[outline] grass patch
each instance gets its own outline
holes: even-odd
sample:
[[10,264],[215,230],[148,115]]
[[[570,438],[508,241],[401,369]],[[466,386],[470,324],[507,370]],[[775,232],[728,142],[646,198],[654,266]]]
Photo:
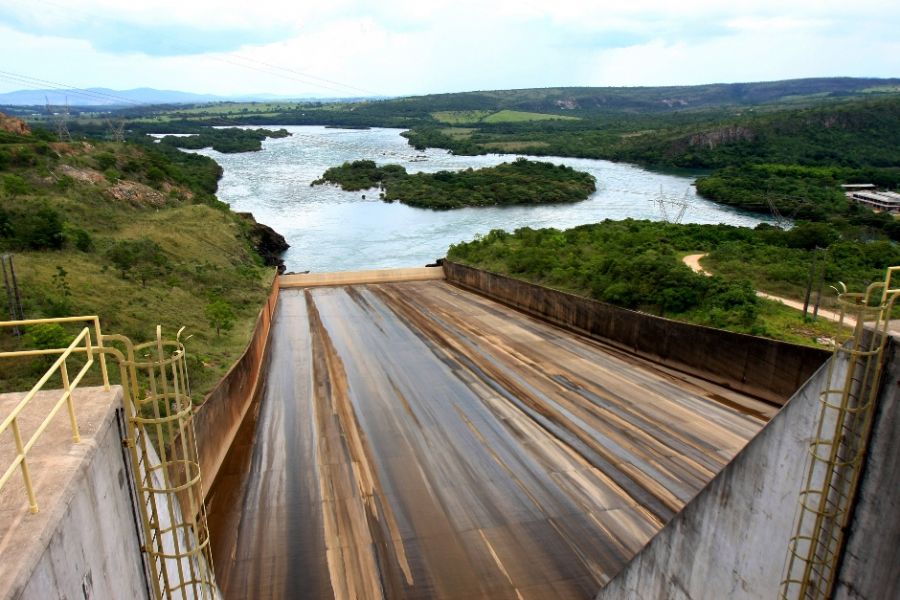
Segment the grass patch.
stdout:
[[557,120],[577,121],[581,119],[575,117],[569,116],[528,112],[512,110],[502,110],[481,119],[485,123],[508,123]]
[[486,117],[490,115],[494,111],[486,110],[463,110],[461,111],[442,111],[432,112],[431,115],[434,119],[440,122],[450,124],[472,124],[480,122]]
[[482,147],[488,150],[504,153],[509,152],[524,152],[548,147],[549,143],[538,141],[509,141],[507,142],[493,142],[481,144]]
[[450,128],[445,128],[440,130],[441,133],[453,139],[459,140],[460,139],[469,139],[475,131],[479,131],[474,128],[468,128],[452,127]]

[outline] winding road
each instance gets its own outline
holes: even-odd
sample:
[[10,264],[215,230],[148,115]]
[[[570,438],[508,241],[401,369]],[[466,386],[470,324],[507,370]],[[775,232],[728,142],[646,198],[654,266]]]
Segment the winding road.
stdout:
[[[710,276],[713,274],[706,270],[700,265],[700,260],[705,257],[708,253],[697,253],[684,256],[682,261],[695,272]],[[779,302],[789,307],[802,311],[804,307],[803,303],[795,300],[770,294],[760,291],[756,291],[756,295],[762,298]],[[829,310],[820,308],[817,314],[835,322],[840,322],[841,318],[841,314]],[[845,315],[843,320],[846,325],[850,327],[855,327],[857,321],[851,316]]]

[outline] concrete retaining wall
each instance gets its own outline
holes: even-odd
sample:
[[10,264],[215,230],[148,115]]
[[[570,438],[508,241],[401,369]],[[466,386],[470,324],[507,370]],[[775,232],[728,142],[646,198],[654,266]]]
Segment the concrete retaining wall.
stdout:
[[278,299],[279,281],[276,277],[265,305],[260,312],[250,341],[244,352],[213,390],[207,396],[194,415],[194,422],[204,493],[208,494],[245,416],[261,387],[261,378],[265,376],[268,358],[269,333]]
[[[595,600],[678,600],[775,598],[779,592],[802,485],[806,476],[808,451],[819,412],[818,393],[827,382],[827,367],[823,367],[706,488],[699,493],[597,596]],[[858,494],[833,597],[837,600],[871,600],[893,598],[900,587],[900,572],[897,568],[897,549],[900,545],[900,463],[896,460],[900,439],[900,403],[897,392],[900,381],[900,363],[893,349],[880,394],[868,456]],[[834,381],[841,382],[847,367],[845,356],[835,366]]]
[[[809,444],[819,412],[819,393],[828,381],[828,368],[824,365],[739,454],[645,546],[643,550],[597,595],[596,600],[701,600],[777,598],[780,587],[789,541],[793,531],[799,492],[805,480]],[[846,358],[836,363],[834,378],[842,378],[847,369]]]
[[[47,538],[33,544],[40,554],[33,568],[28,570],[26,584],[7,597],[24,600],[108,598],[147,599],[148,593],[129,491],[130,475],[126,472],[122,451],[121,436],[117,420],[120,411],[109,409],[92,440],[84,443],[92,445],[81,462],[80,471],[59,503],[45,510],[58,511],[51,518],[52,524],[46,531]],[[121,389],[116,404],[121,405]],[[8,552],[29,550],[12,548]]]
[[779,405],[783,404],[831,355],[827,351],[678,322],[634,311],[451,262],[445,261],[443,267],[448,281],[559,325],[605,341],[633,353]]
[[900,458],[900,400],[897,393],[900,388],[900,359],[896,345],[892,345],[892,360],[888,363],[878,404],[865,466],[860,483],[853,517],[850,526],[833,600],[868,600],[896,598],[900,587],[900,566],[897,561],[900,550]]

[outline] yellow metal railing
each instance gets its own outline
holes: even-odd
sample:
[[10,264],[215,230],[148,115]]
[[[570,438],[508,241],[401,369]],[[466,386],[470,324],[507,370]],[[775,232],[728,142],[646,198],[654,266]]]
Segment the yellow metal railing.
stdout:
[[[28,462],[28,454],[63,406],[67,406],[74,443],[81,441],[73,393],[99,357],[102,380],[105,389],[109,389],[106,354],[116,360],[123,392],[123,402],[128,428],[125,444],[129,451],[132,474],[138,494],[137,507],[142,527],[142,550],[146,553],[149,582],[154,598],[216,598],[217,594],[193,421],[194,412],[185,358],[185,349],[180,339],[163,340],[158,326],[156,341],[134,345],[128,337],[102,334],[97,316],[0,322],[0,328],[52,324],[87,322],[66,348],[21,350],[0,353],[0,359],[59,355],[46,372],[0,424],[0,435],[10,432],[14,440],[15,456],[0,478],[0,490],[17,471],[21,472],[31,512],[37,512],[38,506]],[[20,425],[20,416],[34,401],[51,380],[63,382],[59,397],[30,437],[23,437]],[[72,378],[67,361],[74,355],[84,355],[84,360]]]
[[[74,443],[79,443],[80,437],[73,396],[73,392],[93,365],[95,354],[99,353],[103,385],[108,391],[109,385],[105,357],[102,353],[102,336],[98,317],[93,316],[46,319],[7,321],[0,322],[0,328],[79,322],[88,322],[93,325],[94,335],[92,340],[91,327],[83,327],[66,348],[22,350],[0,353],[0,359],[35,356],[60,355],[32,388],[3,420],[0,424],[0,437],[8,431],[12,434],[15,448],[14,457],[0,477],[0,490],[4,487],[18,469],[21,473],[31,512],[38,513],[38,505],[28,462],[28,455],[64,404],[67,408]],[[19,418],[57,372],[63,385],[60,396],[28,439],[23,439]],[[72,378],[69,373],[68,360],[75,353],[85,353],[85,362]]]
[[135,346],[125,336],[109,335],[103,337],[112,347],[106,349],[117,358],[125,391],[125,408],[129,429],[125,442],[129,450],[139,497],[138,506],[145,538],[143,548],[147,554],[151,588],[156,598],[216,598],[215,580],[197,448],[193,425],[194,406],[191,397],[184,347],[178,336],[173,340],[162,340],[161,331],[157,326],[157,340]]
[[[865,293],[843,293],[839,295],[842,321],[846,313],[856,320],[853,337],[846,345],[838,345],[829,366],[828,387],[820,393],[820,410],[809,449],[809,460],[795,520],[794,533],[790,540],[784,575],[779,596],[783,600],[825,600],[831,598],[853,503],[858,487],[878,396],[890,316],[900,289],[892,286],[893,275],[900,274],[900,267],[890,267],[884,281],[870,285]],[[845,375],[837,365],[839,360],[846,368]]]

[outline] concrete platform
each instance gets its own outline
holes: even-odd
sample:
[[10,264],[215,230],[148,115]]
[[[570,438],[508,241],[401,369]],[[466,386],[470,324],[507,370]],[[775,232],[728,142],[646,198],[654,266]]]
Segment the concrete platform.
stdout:
[[[16,473],[0,492],[0,598],[21,598],[58,597],[81,598],[66,591],[81,587],[81,593],[109,591],[127,592],[134,598],[140,598],[141,581],[131,588],[118,586],[116,580],[127,579],[127,573],[100,573],[104,564],[120,566],[123,560],[141,570],[134,525],[129,528],[130,508],[124,504],[124,529],[113,513],[122,510],[122,502],[114,503],[115,498],[128,498],[126,475],[122,458],[115,412],[122,402],[122,389],[114,385],[109,392],[99,388],[80,388],[73,393],[82,441],[73,444],[67,409],[63,406],[28,455],[28,462],[40,512],[31,514],[22,477]],[[60,396],[60,390],[41,392],[22,414],[20,425],[23,438],[29,438]],[[0,463],[5,469],[14,455],[14,441],[10,431],[0,436]],[[25,393],[0,395],[0,415],[8,415]],[[109,465],[113,474],[101,482],[91,481],[98,464]],[[81,501],[90,511],[79,510],[77,497],[84,494],[86,486],[90,487],[88,497]],[[64,571],[72,571],[68,588]],[[75,535],[76,530],[85,531],[83,536]]]
[[298,274],[289,274],[279,277],[279,285],[281,289],[342,285],[430,280],[444,280],[444,273],[442,267],[420,267],[418,268],[403,268],[357,271]]

